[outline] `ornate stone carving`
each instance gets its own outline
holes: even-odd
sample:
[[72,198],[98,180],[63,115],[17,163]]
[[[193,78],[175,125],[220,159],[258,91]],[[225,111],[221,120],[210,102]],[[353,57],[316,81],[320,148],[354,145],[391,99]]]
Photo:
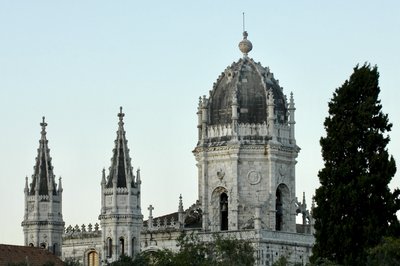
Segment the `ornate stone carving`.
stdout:
[[221,169],[217,171],[217,176],[221,181],[225,175],[225,172]]
[[279,174],[282,176],[286,176],[288,169],[285,165],[281,164],[279,168]]
[[260,183],[261,179],[261,174],[257,171],[252,170],[248,172],[247,177],[248,182],[252,185],[254,185]]

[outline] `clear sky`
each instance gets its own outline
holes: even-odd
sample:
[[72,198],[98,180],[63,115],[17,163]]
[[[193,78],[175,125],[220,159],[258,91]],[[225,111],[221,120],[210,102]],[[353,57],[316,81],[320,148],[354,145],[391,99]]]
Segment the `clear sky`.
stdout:
[[[49,145],[55,174],[63,180],[63,214],[66,225],[97,223],[100,207],[100,184],[102,167],[109,168],[116,135],[119,106],[124,108],[127,137],[134,168],[140,167],[142,180],[142,213],[147,220],[149,203],[155,207],[154,216],[177,211],[179,194],[183,195],[185,209],[194,203],[197,197],[197,172],[192,151],[197,142],[196,111],[199,96],[207,94],[220,73],[229,65],[242,56],[237,46],[242,37],[242,12],[246,12],[246,28],[254,48],[249,56],[269,67],[287,94],[294,92],[296,108],[296,139],[301,148],[297,166],[297,195],[300,199],[304,190],[310,207],[312,195],[319,184],[317,174],[323,164],[320,153],[319,139],[324,133],[323,123],[333,91],[349,77],[355,65],[367,62],[379,65],[382,107],[393,124],[389,151],[400,163],[400,109],[398,105],[400,77],[400,1],[341,0],[337,1],[212,1],[27,1],[1,0],[0,5],[0,166],[0,243],[23,244],[23,233],[20,225],[23,218],[25,176],[31,177],[39,143],[41,117],[46,116]],[[391,188],[400,186],[400,169],[391,183]]]

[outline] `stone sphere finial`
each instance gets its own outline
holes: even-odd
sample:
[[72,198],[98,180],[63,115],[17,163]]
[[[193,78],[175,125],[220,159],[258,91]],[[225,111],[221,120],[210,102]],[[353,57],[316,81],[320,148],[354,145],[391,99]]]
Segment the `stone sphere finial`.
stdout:
[[248,34],[247,31],[244,31],[243,34],[243,39],[238,45],[240,50],[243,54],[246,57],[250,51],[251,51],[253,47],[251,42],[248,40],[247,39]]

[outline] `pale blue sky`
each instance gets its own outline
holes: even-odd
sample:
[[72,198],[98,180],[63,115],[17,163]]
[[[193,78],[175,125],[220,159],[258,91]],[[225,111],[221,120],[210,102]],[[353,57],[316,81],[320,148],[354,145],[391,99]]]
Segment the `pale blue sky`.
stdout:
[[[153,203],[155,216],[178,210],[178,194],[182,193],[185,209],[197,199],[197,172],[192,151],[197,142],[196,111],[199,95],[207,94],[220,73],[229,65],[241,57],[237,45],[242,37],[242,12],[246,12],[246,28],[254,47],[249,56],[270,67],[286,93],[294,92],[296,108],[296,139],[301,149],[297,166],[297,194],[299,198],[305,190],[309,206],[311,197],[319,183],[317,174],[322,165],[319,140],[324,133],[323,122],[327,114],[327,104],[334,90],[348,78],[356,64],[367,61],[378,65],[380,73],[381,98],[384,112],[388,113],[393,126],[389,151],[400,163],[400,111],[398,104],[400,77],[400,1],[390,1],[162,1],[23,1],[1,0],[0,5],[0,112],[2,116],[0,144],[1,175],[0,180],[0,243],[23,244],[22,226],[25,176],[32,176],[38,144],[41,118],[45,114],[48,125],[47,132],[55,174],[63,178],[63,212],[66,225],[98,222],[97,218],[100,210],[100,184],[102,167],[108,169],[116,135],[119,106],[124,107],[128,143],[134,167],[140,167],[142,180],[142,206],[144,218],[148,216],[147,206]],[[400,186],[400,174],[397,173],[390,187]]]

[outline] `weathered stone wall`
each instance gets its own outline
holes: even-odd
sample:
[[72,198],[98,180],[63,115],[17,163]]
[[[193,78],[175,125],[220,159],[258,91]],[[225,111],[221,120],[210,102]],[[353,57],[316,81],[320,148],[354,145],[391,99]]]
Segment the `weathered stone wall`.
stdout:
[[62,260],[69,260],[73,259],[78,262],[85,266],[89,264],[89,253],[93,252],[99,262],[101,261],[102,250],[102,246],[101,231],[97,230],[98,231],[86,232],[78,231],[68,232],[63,235]]
[[[302,234],[286,232],[263,230],[239,230],[237,231],[227,231],[217,233],[224,237],[249,241],[254,246],[256,262],[255,265],[271,265],[282,257],[286,257],[289,262],[304,265],[309,262],[309,258],[311,255],[311,249],[314,242],[314,237],[309,234]],[[141,237],[141,248],[142,252],[147,252],[164,249],[165,248],[176,252],[180,249],[176,245],[176,240],[183,231],[187,234],[193,233],[197,234],[202,241],[207,242],[213,241],[213,236],[216,232],[210,233],[203,232],[200,230],[163,230],[143,231]]]

